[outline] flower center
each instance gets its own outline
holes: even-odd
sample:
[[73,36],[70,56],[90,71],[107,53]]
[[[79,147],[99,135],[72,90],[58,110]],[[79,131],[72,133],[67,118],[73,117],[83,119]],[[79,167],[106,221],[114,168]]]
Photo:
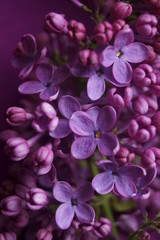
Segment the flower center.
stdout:
[[99,77],[101,75],[101,71],[99,70],[97,70],[96,73]]
[[117,57],[120,57],[121,53],[119,50],[116,54]]
[[76,199],[72,199],[71,201],[72,205],[75,205],[73,206],[77,205],[77,200]]
[[95,137],[96,138],[100,138],[100,132],[98,131],[96,131],[94,135]]

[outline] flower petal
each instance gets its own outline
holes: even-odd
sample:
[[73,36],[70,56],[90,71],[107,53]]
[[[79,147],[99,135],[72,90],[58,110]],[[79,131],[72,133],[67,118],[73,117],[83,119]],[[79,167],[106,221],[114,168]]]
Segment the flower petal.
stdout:
[[117,50],[118,51],[125,47],[126,46],[130,44],[134,41],[134,34],[132,30],[130,29],[127,29],[119,31],[115,38],[114,45],[114,46]]
[[112,172],[103,172],[105,173],[100,173],[95,176],[92,181],[92,185],[95,190],[100,194],[106,194],[110,192],[111,191],[112,191],[114,185],[113,180]]
[[108,134],[103,134],[99,140],[98,143],[98,148],[101,153],[106,156],[111,156],[115,154],[119,149],[119,143],[117,137],[112,133],[106,133]]
[[74,113],[73,113],[70,120],[69,121],[70,128],[71,128],[74,133],[80,136],[89,136],[94,134],[94,123],[90,118],[88,114],[82,111],[78,111]]
[[60,119],[58,125],[55,130],[49,133],[50,136],[57,139],[59,138],[63,138],[67,136],[71,133],[71,129],[70,129],[68,120],[64,119]]
[[112,65],[116,59],[117,58],[115,49],[113,48],[115,47],[109,46],[106,48],[105,48],[100,57],[100,62],[104,67],[108,67]]
[[70,119],[73,113],[80,110],[80,108],[81,108],[79,103],[74,97],[67,95],[66,96],[62,96],[59,101],[58,104],[58,108],[61,114],[68,119]]
[[29,56],[34,56],[36,53],[37,47],[35,38],[31,34],[27,34],[23,36],[22,39],[22,44],[26,55],[27,54]]
[[51,101],[55,100],[58,96],[59,92],[59,88],[55,86],[50,86],[49,88],[45,88],[44,91],[43,90],[40,94],[40,98],[45,101]]
[[145,175],[145,171],[142,167],[134,165],[126,165],[128,166],[121,167],[119,170],[119,174],[123,175],[128,176],[133,179],[133,180],[137,178],[142,177]]
[[124,176],[119,176],[121,177],[117,177],[115,180],[115,186],[116,192],[120,194],[122,196],[126,198],[129,198],[133,196],[134,193],[135,195],[136,191],[136,187],[132,180],[128,177]]
[[72,203],[65,203],[61,205],[60,205],[57,210],[55,216],[56,222],[59,227],[60,228],[64,230],[69,228],[73,219],[74,215],[74,210],[71,204]]
[[105,83],[104,79],[100,76],[99,76],[96,74],[92,76],[88,79],[87,88],[87,93],[89,98],[94,101],[98,99],[104,94],[105,90]]
[[71,147],[71,152],[74,158],[75,157],[76,159],[83,160],[81,159],[86,159],[92,155],[95,150],[96,146],[96,142],[94,138],[92,137],[80,137],[76,139],[73,143]]
[[34,62],[32,60],[29,62],[28,63],[20,72],[19,75],[18,75],[20,79],[25,79],[31,72],[32,71]]
[[53,195],[57,201],[58,200],[60,202],[69,202],[72,198],[72,187],[67,182],[61,181],[56,183],[55,184],[53,188]]
[[124,60],[121,58],[117,58],[113,65],[113,70],[112,68],[114,78],[115,78],[117,82],[123,84],[128,85],[131,80],[132,76],[132,68],[129,63]]
[[139,63],[145,60],[147,57],[149,53],[149,51],[147,47],[142,43],[137,42],[133,42],[135,43],[130,44],[126,47],[123,50],[123,54],[125,55],[123,55],[126,61],[133,63]]
[[89,116],[93,121],[96,127],[97,118],[99,113],[101,109],[99,107],[95,106],[90,108],[86,111]]
[[92,187],[90,182],[84,182],[86,183],[81,183],[83,184],[79,185],[75,194],[78,200],[78,201],[82,202],[86,202],[90,200],[92,197],[94,193],[94,191]]
[[46,85],[51,82],[52,82],[52,78],[53,70],[52,66],[50,64],[42,63],[44,64],[41,64],[37,67],[36,71],[36,75],[39,80],[40,80],[42,84]]
[[117,116],[115,109],[111,106],[107,106],[103,107],[98,116],[97,121],[97,126],[101,133],[105,133],[109,131],[109,130],[113,128],[116,122]]
[[35,81],[28,81],[24,83],[19,86],[18,91],[22,94],[33,94],[38,93],[45,89],[45,86],[40,83],[41,82]]
[[67,65],[63,65],[63,66],[58,67],[55,71],[53,78],[53,84],[56,85],[57,85],[65,81],[68,77],[70,73],[70,70],[68,66]]
[[95,213],[92,207],[89,205],[85,203],[78,203],[78,205],[74,207],[75,213],[78,219],[81,223],[92,223],[90,222],[94,221],[95,215]]

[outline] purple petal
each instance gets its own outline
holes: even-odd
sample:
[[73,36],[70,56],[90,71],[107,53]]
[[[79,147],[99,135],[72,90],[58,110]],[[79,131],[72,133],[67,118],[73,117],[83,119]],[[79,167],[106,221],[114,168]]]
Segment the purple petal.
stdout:
[[31,72],[33,68],[33,61],[29,61],[31,62],[27,62],[29,63],[24,67],[23,68],[20,72],[19,74],[19,78],[21,79],[25,79]]
[[131,178],[135,179],[139,177],[143,177],[145,175],[145,171],[142,167],[134,165],[126,165],[128,166],[121,167],[119,170],[119,174],[131,177]]
[[90,222],[94,221],[95,215],[95,213],[92,207],[89,205],[85,203],[78,203],[78,205],[74,207],[75,213],[78,219],[81,223],[92,223]]
[[142,43],[136,42],[134,43],[133,43],[124,48],[123,51],[124,57],[126,61],[133,63],[139,63],[145,60],[147,57],[149,53],[148,48]]
[[100,62],[104,67],[108,67],[112,65],[116,59],[117,58],[115,49],[113,48],[115,47],[109,46],[102,52],[102,53],[100,57]]
[[90,108],[86,111],[89,116],[93,121],[96,127],[97,118],[100,111],[100,108],[96,106],[95,106],[91,108]]
[[94,191],[92,187],[90,182],[86,182],[84,183],[79,186],[78,187],[76,193],[77,200],[81,202],[85,202],[89,201],[92,197],[94,193]]
[[106,156],[111,156],[113,155],[118,151],[119,147],[119,143],[117,137],[112,133],[106,133],[108,134],[103,134],[99,140],[98,143],[98,148],[100,152],[101,153]]
[[63,181],[55,183],[54,187],[53,188],[53,195],[57,201],[58,200],[60,202],[69,202],[72,198],[72,187],[66,182]]
[[45,87],[40,82],[36,81],[28,81],[24,83],[19,86],[18,91],[23,94],[32,94],[41,92]]
[[117,171],[118,170],[118,166],[116,164],[109,160],[100,160],[99,162],[98,160],[97,166],[101,169],[106,172],[111,172],[112,174],[113,171]]
[[105,90],[105,83],[104,79],[100,76],[99,76],[96,74],[92,76],[88,79],[87,88],[87,93],[89,98],[94,101],[98,99],[104,94]]
[[31,34],[27,34],[23,36],[22,39],[22,44],[26,55],[27,54],[29,56],[34,56],[36,53],[37,47],[35,38]]
[[57,127],[55,130],[49,133],[50,136],[57,139],[59,138],[63,138],[67,136],[71,133],[71,129],[70,129],[68,120],[64,119],[60,119]]
[[111,191],[112,191],[114,185],[113,180],[112,172],[107,172],[103,173],[100,173],[96,175],[92,181],[92,185],[95,190],[100,194],[106,194],[110,192]]
[[96,73],[96,72],[95,68],[86,66],[81,65],[83,64],[78,63],[76,64],[72,67],[71,72],[73,75],[73,76],[78,77],[89,77]]
[[129,63],[124,60],[121,58],[116,58],[118,59],[114,62],[113,67],[113,75],[117,82],[123,84],[127,85],[131,80],[132,76],[132,68]]
[[96,146],[96,140],[92,137],[80,137],[76,139],[73,143],[71,147],[71,152],[74,158],[75,157],[77,159],[83,160],[81,159],[86,159],[92,155],[95,150]]
[[47,85],[48,83],[52,82],[52,79],[53,69],[51,65],[44,63],[42,64],[41,64],[37,67],[36,71],[36,75],[39,80],[40,80],[43,85]]
[[60,205],[57,210],[56,213],[55,217],[56,221],[56,222],[59,227],[60,228],[64,230],[70,227],[72,221],[74,216],[74,211],[72,206],[71,203],[65,203],[61,205]]
[[80,110],[81,107],[79,103],[74,97],[67,95],[66,96],[62,96],[59,101],[58,104],[58,108],[61,114],[68,119],[70,119],[73,113]]
[[130,29],[127,29],[119,31],[115,38],[114,45],[114,46],[117,50],[118,51],[125,47],[126,46],[130,44],[134,41],[134,34],[132,30]]
[[76,111],[78,112],[73,113],[71,119],[69,120],[69,124],[72,131],[76,134],[80,136],[89,136],[94,134],[94,122],[92,121],[87,113],[80,111]]
[[56,86],[50,86],[49,88],[45,88],[40,94],[40,98],[45,101],[51,101],[55,100],[58,96],[59,92],[59,88]]
[[152,182],[155,178],[157,174],[157,169],[155,168],[151,168],[150,170],[150,168],[146,170],[147,172],[146,176],[142,177],[140,181],[140,186],[141,188],[145,188],[147,186],[152,183]]
[[53,81],[54,85],[57,85],[65,81],[68,77],[70,73],[70,70],[68,66],[67,65],[63,65],[63,66],[58,67],[55,71],[53,78]]
[[116,192],[120,194],[122,196],[126,198],[132,197],[134,193],[135,195],[136,191],[136,187],[132,180],[128,177],[124,176],[119,176],[121,177],[117,177],[115,181],[115,186]]
[[116,122],[117,116],[115,109],[111,106],[106,106],[104,107],[103,107],[98,116],[97,121],[97,127],[100,131],[101,133],[105,133],[109,131],[109,130],[113,128]]

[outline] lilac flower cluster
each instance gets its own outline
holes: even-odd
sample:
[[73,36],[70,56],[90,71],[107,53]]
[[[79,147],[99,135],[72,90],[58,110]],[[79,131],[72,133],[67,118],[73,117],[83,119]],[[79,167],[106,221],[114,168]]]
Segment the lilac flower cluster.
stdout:
[[14,51],[12,62],[14,67],[20,69],[19,78],[24,81],[19,85],[18,90],[23,96],[18,105],[8,108],[6,121],[12,127],[0,133],[0,138],[4,144],[4,150],[11,160],[9,169],[10,179],[2,183],[0,190],[1,195],[0,208],[0,240],[17,240],[21,235],[23,239],[48,240],[56,239],[65,240],[84,240],[113,239],[159,239],[153,238],[154,230],[159,228],[160,220],[158,213],[160,206],[160,135],[160,99],[160,44],[159,27],[160,5],[158,0],[132,1],[100,0],[88,1],[70,0],[81,10],[85,10],[94,22],[92,33],[89,37],[87,27],[82,23],[74,19],[68,21],[63,14],[51,12],[46,15],[44,21],[44,31],[36,37],[30,34],[24,35]]

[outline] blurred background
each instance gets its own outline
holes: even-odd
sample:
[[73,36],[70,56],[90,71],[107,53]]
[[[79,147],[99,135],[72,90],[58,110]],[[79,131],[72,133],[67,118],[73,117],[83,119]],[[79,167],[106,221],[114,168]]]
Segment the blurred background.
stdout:
[[[18,93],[17,88],[21,82],[18,78],[18,71],[12,67],[11,62],[12,53],[18,42],[21,38],[23,34],[30,33],[34,35],[41,32],[43,28],[43,24],[44,18],[47,13],[52,11],[59,13],[65,13],[67,20],[75,19],[84,23],[88,25],[88,14],[84,12],[75,6],[68,0],[4,0],[0,0],[0,131],[4,130],[8,126],[5,122],[5,112],[8,107],[16,105],[17,101],[20,96]],[[3,151],[2,143],[0,143],[0,181],[6,177],[8,160]]]

